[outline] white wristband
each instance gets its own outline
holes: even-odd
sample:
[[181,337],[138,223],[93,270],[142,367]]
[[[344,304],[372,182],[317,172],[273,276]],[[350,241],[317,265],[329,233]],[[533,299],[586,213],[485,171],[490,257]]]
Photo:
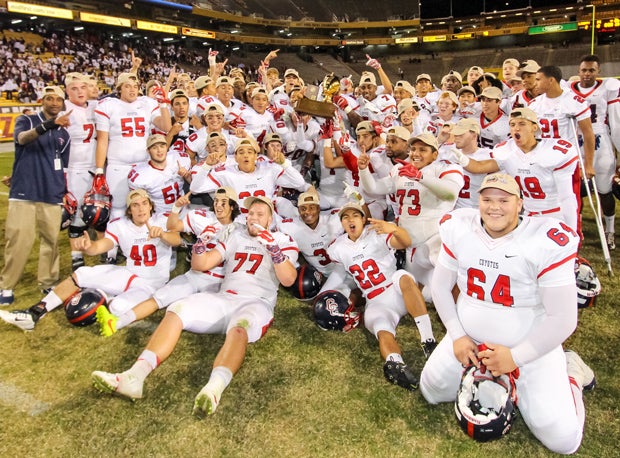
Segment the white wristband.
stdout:
[[348,114],[352,111],[352,108],[349,106],[347,106],[347,108],[346,106],[344,110],[345,114],[349,115]]
[[177,207],[176,205],[172,207],[171,212],[171,213],[175,214],[179,214],[181,210],[181,207]]
[[333,145],[333,142],[331,138],[329,139],[324,139],[323,144],[323,148],[327,148],[331,149]]
[[96,175],[100,175],[104,174],[104,169],[99,167],[95,169],[95,173]]

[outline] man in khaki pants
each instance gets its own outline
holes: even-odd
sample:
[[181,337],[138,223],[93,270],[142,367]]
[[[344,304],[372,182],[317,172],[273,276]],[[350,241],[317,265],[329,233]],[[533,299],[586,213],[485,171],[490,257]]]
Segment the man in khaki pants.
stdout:
[[0,285],[0,305],[10,305],[14,300],[13,289],[21,278],[35,239],[35,233],[37,229],[41,241],[39,255],[38,281],[42,289],[51,288],[59,280],[59,259],[57,243],[62,215],[61,205],[66,191],[64,170],[68,165],[70,136],[65,127],[69,125],[70,112],[58,117],[64,106],[64,93],[57,85],[44,88],[41,113],[20,116],[16,121],[14,130],[15,148],[15,158],[10,184],[9,202],[5,234],[6,241],[4,253],[5,264],[1,272]]

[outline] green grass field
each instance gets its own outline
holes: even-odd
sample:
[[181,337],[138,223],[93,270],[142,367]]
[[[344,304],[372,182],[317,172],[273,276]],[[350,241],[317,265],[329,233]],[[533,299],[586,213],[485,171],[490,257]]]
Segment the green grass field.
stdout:
[[[98,393],[91,387],[90,374],[93,370],[120,371],[129,368],[148,340],[162,313],[156,315],[107,339],[98,336],[98,327],[72,328],[61,309],[46,316],[33,332],[26,333],[0,322],[0,456],[99,457],[143,456],[318,457],[478,457],[482,456],[535,457],[553,456],[529,432],[522,420],[518,417],[510,434],[502,440],[481,445],[465,436],[455,421],[452,404],[429,406],[419,392],[411,393],[385,382],[376,340],[361,328],[347,334],[320,331],[313,323],[309,304],[300,303],[282,290],[272,327],[262,340],[250,346],[244,366],[227,389],[215,415],[201,421],[191,415],[194,397],[208,379],[213,359],[223,340],[223,336],[185,334],[171,357],[145,381],[145,398],[134,403]],[[594,308],[579,311],[579,328],[564,346],[576,350],[594,368],[599,386],[585,397],[587,416],[583,444],[576,457],[618,457],[620,388],[618,379],[619,315],[615,301],[620,291],[620,265],[616,251],[613,255],[618,273],[614,279],[607,278],[594,225],[586,213],[586,241],[583,253],[593,264],[603,283],[603,291]],[[406,318],[401,323],[398,336],[406,359],[419,374],[424,361],[413,320]],[[36,250],[32,253],[26,272],[16,291],[15,308],[25,308],[42,298],[36,284]],[[7,202],[6,187],[0,196],[0,237],[3,241]],[[62,277],[71,273],[67,237],[63,234]],[[10,173],[12,154],[0,154],[0,176]],[[437,338],[445,333],[435,313],[431,310]]]

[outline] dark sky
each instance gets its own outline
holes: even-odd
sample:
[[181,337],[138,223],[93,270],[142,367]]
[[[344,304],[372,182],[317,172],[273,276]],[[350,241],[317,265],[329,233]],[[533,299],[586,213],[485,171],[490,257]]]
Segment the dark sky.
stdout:
[[[525,8],[529,6],[533,8],[548,7],[558,5],[576,5],[576,1],[552,0],[504,0],[500,1],[496,0],[420,0],[421,4],[421,17],[424,19],[440,17],[447,17],[451,15],[454,17],[471,16],[479,14],[482,10],[488,12],[521,8]],[[452,15],[450,11],[452,7]]]

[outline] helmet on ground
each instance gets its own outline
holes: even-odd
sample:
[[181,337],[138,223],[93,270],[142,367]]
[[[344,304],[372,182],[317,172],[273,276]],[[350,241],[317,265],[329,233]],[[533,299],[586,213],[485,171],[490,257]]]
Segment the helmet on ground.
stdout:
[[62,209],[62,217],[60,230],[66,229],[70,226],[74,216],[77,210],[78,202],[74,195],[70,192],[68,190],[63,198]]
[[596,274],[590,264],[585,258],[577,257],[575,264],[575,272],[577,291],[577,304],[579,308],[586,308],[594,305],[596,297],[601,293],[601,284]]
[[85,288],[80,291],[65,301],[65,313],[67,318],[70,323],[76,326],[86,326],[92,324],[96,321],[96,311],[99,306],[106,306],[107,302],[107,297],[104,292],[98,289],[89,288]]
[[320,293],[316,298],[314,304],[314,315],[316,324],[323,330],[334,330],[348,332],[358,326],[361,318],[359,312],[355,311],[355,307],[346,296],[339,292],[334,290],[330,290]]
[[313,299],[319,292],[325,280],[323,274],[310,265],[306,264],[298,267],[297,269],[298,275],[293,284],[289,288],[290,293],[295,297],[302,300]]
[[482,442],[499,438],[508,433],[512,425],[516,411],[516,392],[513,375],[503,375],[495,378],[482,364],[479,369],[473,364],[464,370],[461,381],[454,404],[456,417],[461,427],[466,434],[476,440]]

